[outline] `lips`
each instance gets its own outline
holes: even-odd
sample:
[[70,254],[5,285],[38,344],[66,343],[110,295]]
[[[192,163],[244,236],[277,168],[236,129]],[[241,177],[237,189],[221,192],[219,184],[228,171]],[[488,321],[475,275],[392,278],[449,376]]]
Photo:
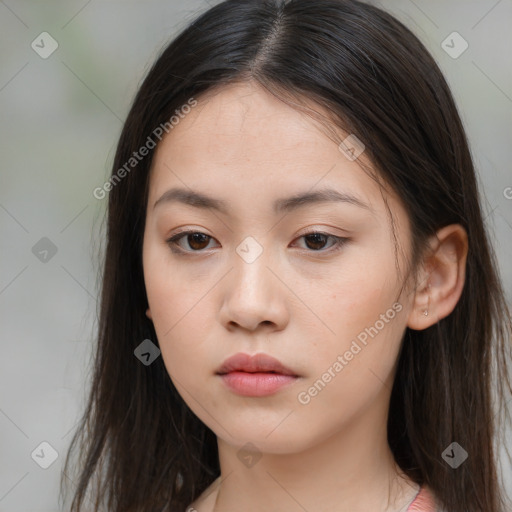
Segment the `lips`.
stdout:
[[251,355],[244,353],[238,353],[225,360],[216,373],[220,375],[224,375],[233,372],[262,373],[273,373],[297,377],[298,375],[292,370],[284,365],[278,360],[264,353],[259,353],[251,356]]

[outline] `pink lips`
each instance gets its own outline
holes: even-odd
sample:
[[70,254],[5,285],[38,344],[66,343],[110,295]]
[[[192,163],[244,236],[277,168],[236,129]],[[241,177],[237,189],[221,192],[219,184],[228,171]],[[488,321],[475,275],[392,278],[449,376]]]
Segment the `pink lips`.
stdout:
[[256,354],[253,356],[243,353],[237,353],[225,361],[217,371],[217,373],[231,390],[241,395],[248,396],[264,396],[272,394],[284,386],[294,382],[299,376],[292,370],[286,367],[276,359],[263,353]]

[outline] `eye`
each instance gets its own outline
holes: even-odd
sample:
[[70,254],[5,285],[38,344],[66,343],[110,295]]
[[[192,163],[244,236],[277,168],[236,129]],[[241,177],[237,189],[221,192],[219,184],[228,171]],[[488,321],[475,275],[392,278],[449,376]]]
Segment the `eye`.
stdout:
[[[178,233],[166,241],[173,253],[189,253],[194,252],[199,253],[208,247],[209,241],[214,240],[213,237],[201,232],[189,230]],[[325,233],[313,231],[305,234],[297,239],[306,239],[306,248],[313,249],[309,252],[329,252],[340,249],[350,239]],[[327,239],[331,239],[333,242],[327,250],[323,250]],[[179,243],[184,239],[190,249],[185,248]]]
[[[167,243],[170,247],[172,252],[176,253],[191,252],[201,252],[202,249],[205,249],[208,244],[209,239],[213,239],[210,236],[200,232],[194,231],[189,230],[189,231],[180,232],[167,240]],[[183,248],[179,243],[183,239],[185,239],[192,251]]]
[[[326,252],[332,249],[337,250],[341,248],[348,240],[347,238],[340,237],[320,232],[312,232],[304,234],[297,239],[305,239],[307,248],[313,248],[313,252]],[[328,249],[324,250],[325,245],[327,239],[331,239],[333,242]]]

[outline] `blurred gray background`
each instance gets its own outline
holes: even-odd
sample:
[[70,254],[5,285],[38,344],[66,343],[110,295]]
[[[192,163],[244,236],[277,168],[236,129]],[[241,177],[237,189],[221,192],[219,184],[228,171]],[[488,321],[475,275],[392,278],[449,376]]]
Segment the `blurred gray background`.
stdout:
[[[121,127],[138,86],[163,45],[200,12],[217,2],[166,0],[72,0],[46,1],[0,0],[0,149],[1,153],[0,222],[1,229],[0,308],[2,331],[0,366],[0,512],[51,512],[58,510],[58,485],[64,457],[85,401],[84,392],[90,375],[91,351],[96,325],[99,261],[104,234],[102,222],[107,199],[96,200],[92,190],[103,185],[109,173]],[[509,302],[512,297],[511,239],[512,221],[512,67],[509,62],[512,45],[512,0],[446,1],[392,0],[376,3],[405,23],[430,50],[448,79],[466,127],[482,187],[486,221],[492,236]],[[510,460],[504,458],[503,465],[508,490],[512,487]]]

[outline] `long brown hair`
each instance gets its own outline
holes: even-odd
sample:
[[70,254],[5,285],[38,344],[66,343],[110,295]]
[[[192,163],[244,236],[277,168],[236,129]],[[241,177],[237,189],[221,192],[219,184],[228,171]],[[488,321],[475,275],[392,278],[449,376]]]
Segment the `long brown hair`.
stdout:
[[[169,119],[178,109],[206,91],[235,81],[254,80],[281,97],[309,98],[332,113],[338,125],[358,137],[383,180],[398,194],[408,213],[412,228],[413,262],[418,261],[426,240],[444,225],[459,223],[467,230],[469,243],[464,290],[452,314],[422,332],[406,328],[390,403],[388,441],[398,464],[416,483],[429,485],[447,512],[505,512],[505,494],[500,490],[495,443],[506,415],[505,397],[511,390],[509,373],[511,318],[500,282],[497,263],[485,230],[472,157],[451,92],[437,64],[416,36],[394,17],[378,8],[358,1],[333,0],[228,0],[213,7],[196,19],[165,48],[148,73],[135,98],[119,140],[109,188],[107,236],[95,363],[88,403],[80,425],[73,438],[63,472],[62,485],[74,480],[73,512],[105,507],[109,512],[183,510],[220,474],[215,434],[194,415],[174,387],[161,358],[146,367],[133,354],[145,338],[159,344],[151,321],[145,315],[147,303],[142,267],[142,249],[149,171],[154,151],[127,166],[134,153],[154,139],[157,126],[170,128]],[[455,440],[470,456],[455,470],[443,460],[442,453]],[[75,474],[69,470],[75,448],[79,453]]]

